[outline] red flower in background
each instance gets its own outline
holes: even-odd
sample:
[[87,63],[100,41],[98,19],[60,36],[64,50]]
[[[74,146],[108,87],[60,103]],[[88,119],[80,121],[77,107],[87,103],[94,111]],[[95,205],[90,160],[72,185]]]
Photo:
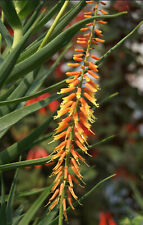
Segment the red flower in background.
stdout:
[[[48,154],[47,152],[44,148],[40,146],[35,146],[37,147],[32,148],[28,153],[26,160],[29,160],[43,158],[49,156],[49,152]],[[44,165],[35,165],[34,168],[38,168],[38,169],[42,167]],[[53,162],[45,164],[46,166],[50,166],[53,165]],[[30,169],[32,167],[26,167],[26,169]]]
[[101,214],[100,212],[99,225],[117,225],[117,224],[114,220],[111,213],[107,212],[102,212]]
[[120,169],[116,169],[115,174],[116,174],[114,178],[115,179],[122,177],[123,179],[128,180],[129,179],[134,180],[137,178],[126,170],[128,169],[122,168],[118,168]]
[[[45,115],[47,111],[47,108],[52,112],[56,111],[57,108],[59,104],[60,103],[56,100],[52,102],[45,107],[44,107],[39,110],[39,113]],[[44,93],[46,94],[43,94],[37,97],[27,101],[25,105],[26,106],[30,105],[34,103],[42,100],[51,96],[50,95],[49,93]]]
[[129,123],[125,125],[125,128],[128,133],[138,132],[138,128],[133,124]]
[[57,79],[61,79],[63,75],[62,65],[62,61],[56,68],[55,73],[56,73],[56,77]]
[[114,8],[115,9],[119,11],[119,12],[129,10],[130,8],[130,4],[128,0],[116,0],[116,1],[113,6]]

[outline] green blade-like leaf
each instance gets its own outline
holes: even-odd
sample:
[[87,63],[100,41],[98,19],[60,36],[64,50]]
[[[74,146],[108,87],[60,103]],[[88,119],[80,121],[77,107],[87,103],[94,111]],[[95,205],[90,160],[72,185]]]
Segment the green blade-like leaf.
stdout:
[[6,219],[6,209],[5,194],[5,188],[4,184],[3,175],[4,174],[0,173],[0,177],[1,187],[1,200],[0,215],[0,221],[1,225],[5,225],[7,220]]
[[2,95],[0,97],[0,101],[3,101],[8,98],[9,95],[14,91],[17,86],[17,84],[14,85],[7,90],[7,88]]
[[102,66],[102,62],[115,50],[126,40],[132,35],[136,32],[136,31],[143,23],[143,21],[141,21],[133,30],[122,39],[114,46],[105,53],[101,58],[101,59],[96,62],[96,64],[100,66],[101,64]]
[[50,96],[47,100],[42,100],[31,105],[23,107],[12,112],[0,118],[0,123],[1,125],[0,132],[2,132],[6,129],[10,127],[12,125],[16,123],[22,119],[26,116],[29,115],[34,112],[42,108],[47,106],[47,105],[53,101],[58,99],[62,97],[59,95],[60,96],[54,95]]
[[40,21],[39,22],[36,26],[34,30],[33,31],[34,34],[36,32],[41,28],[55,15],[60,9],[64,3],[64,0],[62,0],[58,2],[53,8],[49,10],[45,17]]
[[40,225],[48,225],[52,222],[55,217],[57,213],[56,209],[55,211],[53,211],[55,210],[51,211],[47,213],[44,214],[46,215],[42,218],[41,218],[39,223],[37,224]]
[[[22,97],[20,96],[26,95],[28,90],[30,89],[31,83],[33,83],[34,79],[34,75],[35,74],[31,73],[29,74],[21,81],[17,87],[15,87],[15,90],[11,93],[10,94],[7,99],[8,100],[10,100],[19,96]],[[0,107],[0,116],[3,116],[8,113],[17,108],[22,107],[22,105],[20,106],[19,107],[18,103],[15,103],[11,105],[7,105]],[[7,131],[7,129],[4,130],[4,131],[0,133],[0,139]]]
[[45,2],[40,2],[36,9],[35,9],[33,14],[31,16],[28,21],[25,25],[23,29],[23,30],[24,35],[27,31],[33,24],[38,16],[41,9],[44,3]]
[[4,60],[2,56],[0,54],[0,66],[2,64]]
[[44,133],[52,119],[55,114],[55,113],[49,117],[44,123],[37,128],[29,135],[20,141],[15,143],[9,147],[4,150],[0,152],[0,164],[8,163],[10,162],[20,155],[24,152],[26,151],[34,145],[34,141],[36,141],[40,136],[40,135]]
[[[46,157],[38,159],[22,161],[8,164],[0,165],[0,170],[2,171],[6,171],[18,168],[29,166],[33,166],[47,163],[51,162],[50,159],[51,161],[51,156],[47,156],[49,157]],[[113,135],[111,136],[110,136],[97,142],[94,144],[89,146],[88,149],[91,149],[95,147],[95,146],[99,146],[99,145],[111,140],[112,139],[116,136]],[[49,134],[44,136],[44,138],[42,137],[41,139],[37,140],[35,144],[39,143],[41,141],[46,140],[52,136],[54,134],[52,133]],[[79,150],[78,148],[77,150]]]
[[6,209],[7,223],[8,224],[12,224],[13,210],[13,204],[15,193],[16,185],[18,174],[18,168],[15,173],[14,177],[10,190],[8,197]]
[[53,186],[49,186],[36,200],[30,208],[26,213],[22,219],[18,224],[19,225],[28,225],[30,223],[38,209],[40,208],[43,203],[48,197],[50,193],[51,187]]
[[[54,39],[57,35],[59,35],[62,31],[81,10],[86,4],[84,1],[82,1],[80,2],[73,7],[70,11],[68,11],[66,15],[61,18],[61,19],[54,30],[49,39],[49,41]],[[30,47],[28,47],[24,53],[22,53],[18,61],[18,62],[22,61],[27,58],[31,55],[34,54],[40,45],[42,41],[42,38],[45,36],[46,32],[45,32],[44,36],[43,34],[41,40],[35,42],[34,44],[32,43]]]
[[30,166],[40,165],[51,162],[50,159],[51,161],[51,156],[46,157],[37,159],[29,160],[22,161],[9,164],[0,165],[0,171],[8,171],[13,169],[25,167]]
[[17,28],[21,28],[22,27],[21,22],[18,16],[12,1],[0,1],[0,5],[2,8],[4,12],[4,16],[5,15],[7,20],[9,24],[13,29]]
[[39,51],[31,56],[27,59],[20,63],[16,65],[11,75],[7,80],[7,84],[11,82],[20,78],[21,78],[21,76],[29,72],[34,69],[42,64],[49,59],[60,49],[62,48],[71,41],[72,37],[78,32],[81,27],[82,27],[87,23],[93,20],[94,19],[109,18],[113,18],[127,13],[125,12],[121,12],[123,13],[119,13],[112,15],[97,16],[86,19],[83,20],[77,23],[60,34],[53,40],[44,47]]
[[24,46],[32,32],[38,21],[36,20],[34,24],[28,31],[24,36],[17,46],[14,49],[13,48],[11,52],[3,62],[0,67],[0,87],[2,87],[4,82],[5,82],[10,74],[20,54],[24,47]]
[[18,15],[21,20],[25,18],[36,8],[39,3],[40,5],[40,0],[35,0],[37,1],[27,1],[25,5],[21,11],[20,11]]
[[[20,103],[26,101],[30,99],[32,99],[45,93],[50,92],[50,91],[59,89],[65,85],[66,83],[66,79],[62,81],[61,81],[56,84],[49,86],[51,87],[46,88],[41,91],[40,91],[35,94],[28,96],[16,99],[13,100],[0,102],[0,106],[3,105],[8,105],[14,103]],[[49,75],[49,70],[48,73]],[[47,73],[46,74],[47,76]]]
[[0,19],[0,33],[1,33],[3,38],[8,46],[11,46],[13,42],[12,38],[9,33],[5,26],[1,21]]
[[0,67],[0,86],[1,88],[3,84],[7,78],[10,74],[17,60],[17,59],[19,56],[26,42],[30,35],[30,33],[28,33],[28,34],[24,36],[24,37],[17,46],[13,49],[9,55],[3,62]]
[[86,5],[87,4],[86,1],[80,1],[80,2],[71,8],[66,14],[66,15],[63,16],[56,27],[51,35],[51,38],[50,36],[49,41],[53,39],[60,33],[61,33],[61,32],[72,20],[73,19],[79,14],[79,13]]
[[[17,86],[16,88],[15,86],[15,91],[14,89],[12,93],[9,93],[11,94],[7,97],[7,101],[12,101],[12,99],[14,99],[19,96],[20,97],[24,95],[25,95],[29,88],[32,83],[33,83],[34,79],[33,73],[31,73],[25,77]],[[1,107],[0,108],[0,116],[3,116],[8,113],[12,111],[16,108],[18,104],[15,102],[16,104],[11,105],[11,106],[9,105]]]

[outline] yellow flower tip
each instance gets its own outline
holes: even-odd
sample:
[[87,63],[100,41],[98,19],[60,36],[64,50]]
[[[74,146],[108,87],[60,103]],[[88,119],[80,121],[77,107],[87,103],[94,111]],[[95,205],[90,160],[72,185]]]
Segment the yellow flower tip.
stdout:
[[81,96],[81,88],[78,88],[77,91],[76,96],[78,100]]
[[84,76],[86,80],[86,82],[90,82],[91,79],[85,74],[84,75]]
[[74,87],[75,89],[75,87],[79,82],[78,78],[77,80],[76,80],[73,82],[69,84],[70,89],[71,88]]

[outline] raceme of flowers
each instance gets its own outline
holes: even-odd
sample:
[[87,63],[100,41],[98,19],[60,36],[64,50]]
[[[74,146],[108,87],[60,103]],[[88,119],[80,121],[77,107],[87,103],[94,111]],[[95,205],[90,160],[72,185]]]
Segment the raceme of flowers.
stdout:
[[[88,24],[80,30],[83,31],[83,36],[78,37],[76,42],[80,47],[76,48],[73,57],[73,62],[67,64],[73,70],[65,74],[69,77],[66,81],[68,85],[66,88],[62,88],[59,94],[67,93],[67,96],[63,98],[59,109],[54,119],[61,119],[56,129],[54,137],[54,141],[60,140],[60,144],[54,149],[54,153],[52,157],[53,161],[57,160],[57,163],[53,169],[52,175],[55,176],[54,184],[51,191],[52,195],[49,201],[50,206],[49,209],[51,210],[57,205],[59,206],[59,210],[62,210],[66,221],[67,217],[66,208],[67,202],[71,207],[74,211],[73,199],[78,200],[78,197],[75,192],[74,188],[75,184],[81,185],[81,181],[84,184],[83,177],[80,172],[80,162],[86,163],[86,162],[82,155],[84,154],[88,154],[88,145],[87,141],[88,137],[84,131],[83,126],[91,132],[94,133],[91,129],[91,124],[95,122],[96,118],[94,115],[94,112],[91,106],[93,105],[97,108],[99,106],[95,97],[96,92],[99,90],[99,85],[96,83],[99,78],[97,65],[95,65],[95,62],[101,59],[99,57],[90,53],[95,47],[97,45],[104,42],[103,38],[102,30],[99,29],[100,24],[105,24],[108,22],[101,20],[92,20],[94,21]],[[100,8],[107,3],[101,1],[98,5],[95,1],[85,1],[89,4],[94,5],[93,9],[89,12],[84,12],[84,17],[89,18],[97,15],[106,14],[108,13]]]

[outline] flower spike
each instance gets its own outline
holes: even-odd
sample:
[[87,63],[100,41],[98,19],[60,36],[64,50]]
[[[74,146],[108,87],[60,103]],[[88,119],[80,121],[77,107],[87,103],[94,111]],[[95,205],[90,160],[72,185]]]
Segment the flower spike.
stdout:
[[[51,210],[57,205],[59,206],[60,214],[62,213],[67,221],[66,204],[68,203],[73,210],[75,209],[71,201],[74,199],[78,201],[78,197],[75,193],[75,184],[81,186],[80,181],[85,185],[83,178],[80,172],[80,164],[84,163],[88,166],[84,157],[85,154],[89,155],[88,152],[88,146],[86,128],[90,133],[94,134],[91,128],[93,122],[95,122],[96,118],[92,109],[92,105],[98,107],[97,100],[95,95],[99,88],[97,81],[99,79],[98,70],[98,66],[94,62],[100,60],[100,57],[90,53],[93,48],[92,44],[99,45],[105,42],[102,38],[103,34],[99,27],[99,24],[106,24],[106,21],[94,19],[92,22],[86,24],[80,31],[83,31],[83,35],[77,38],[76,44],[80,44],[80,47],[76,47],[73,56],[73,61],[67,64],[73,71],[65,72],[68,78],[66,81],[67,87],[61,89],[58,94],[66,94],[66,97],[63,98],[60,107],[54,119],[58,119],[62,118],[55,131],[54,140],[61,142],[54,148],[54,153],[52,157],[52,161],[57,160],[57,163],[53,169],[52,175],[56,177],[52,189],[53,194],[49,201]],[[86,1],[87,4],[94,5],[92,10],[84,13],[84,17],[88,18],[92,16],[96,16],[99,12],[105,15],[108,13],[101,9],[99,11],[97,1]],[[106,4],[103,2],[98,2],[102,5]]]

